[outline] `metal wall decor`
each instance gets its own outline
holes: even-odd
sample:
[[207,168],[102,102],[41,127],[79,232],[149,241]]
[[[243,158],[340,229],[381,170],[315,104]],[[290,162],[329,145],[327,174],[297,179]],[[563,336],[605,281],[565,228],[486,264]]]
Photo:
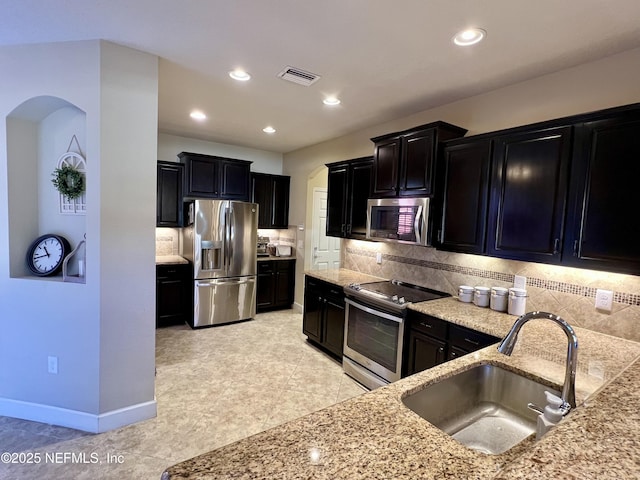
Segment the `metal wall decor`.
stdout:
[[[73,135],[66,152],[59,157],[56,168],[60,169],[64,167],[71,167],[85,177],[85,186],[86,184],[86,161],[81,151],[76,135]],[[86,186],[84,191],[78,198],[69,198],[59,193],[60,214],[81,215],[86,215]],[[70,151],[74,140],[77,147],[77,152]]]

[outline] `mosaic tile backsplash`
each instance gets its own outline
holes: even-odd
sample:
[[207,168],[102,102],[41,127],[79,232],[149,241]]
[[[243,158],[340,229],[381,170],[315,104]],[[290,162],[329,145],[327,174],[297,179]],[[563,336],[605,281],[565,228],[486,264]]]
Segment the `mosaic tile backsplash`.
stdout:
[[[538,310],[555,313],[573,325],[599,332],[640,342],[640,277],[620,274],[500,259],[481,256],[439,251],[433,248],[387,243],[380,243],[345,240],[342,249],[342,267],[372,275],[403,280],[457,295],[458,285],[512,287],[515,274],[527,277],[527,311]],[[615,293],[612,313],[601,312],[595,309],[595,297],[597,289],[611,290]],[[382,259],[381,265],[376,263],[376,253],[381,253]]]

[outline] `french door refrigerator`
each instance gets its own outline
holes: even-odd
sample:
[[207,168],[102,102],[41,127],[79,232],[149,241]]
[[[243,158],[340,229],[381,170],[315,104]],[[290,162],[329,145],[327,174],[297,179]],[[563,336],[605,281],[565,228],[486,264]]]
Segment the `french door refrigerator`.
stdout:
[[192,262],[194,275],[194,307],[193,318],[190,324],[193,328],[210,326],[252,318],[256,311],[257,230],[258,220],[258,204],[225,200],[214,200],[196,199],[189,206],[189,225],[182,229],[181,246],[183,256]]

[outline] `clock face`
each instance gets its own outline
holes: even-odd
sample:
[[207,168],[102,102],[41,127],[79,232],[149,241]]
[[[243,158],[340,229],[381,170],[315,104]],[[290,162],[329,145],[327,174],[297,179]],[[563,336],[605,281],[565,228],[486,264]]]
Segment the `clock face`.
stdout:
[[44,235],[33,242],[27,254],[27,264],[32,273],[39,276],[53,275],[59,271],[62,265],[63,261],[69,250],[68,242],[62,237],[55,235]]

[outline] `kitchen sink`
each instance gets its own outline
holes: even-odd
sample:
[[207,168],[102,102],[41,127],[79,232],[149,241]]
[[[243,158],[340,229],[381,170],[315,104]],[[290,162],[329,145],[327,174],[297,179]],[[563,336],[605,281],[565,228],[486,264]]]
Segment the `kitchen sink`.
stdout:
[[545,390],[559,396],[560,392],[556,389],[495,365],[479,365],[469,370],[463,371],[406,397],[402,401],[411,410],[461,443],[472,449],[488,454],[497,454],[505,452],[535,432],[538,413],[527,407],[529,402],[543,409],[546,404]]

